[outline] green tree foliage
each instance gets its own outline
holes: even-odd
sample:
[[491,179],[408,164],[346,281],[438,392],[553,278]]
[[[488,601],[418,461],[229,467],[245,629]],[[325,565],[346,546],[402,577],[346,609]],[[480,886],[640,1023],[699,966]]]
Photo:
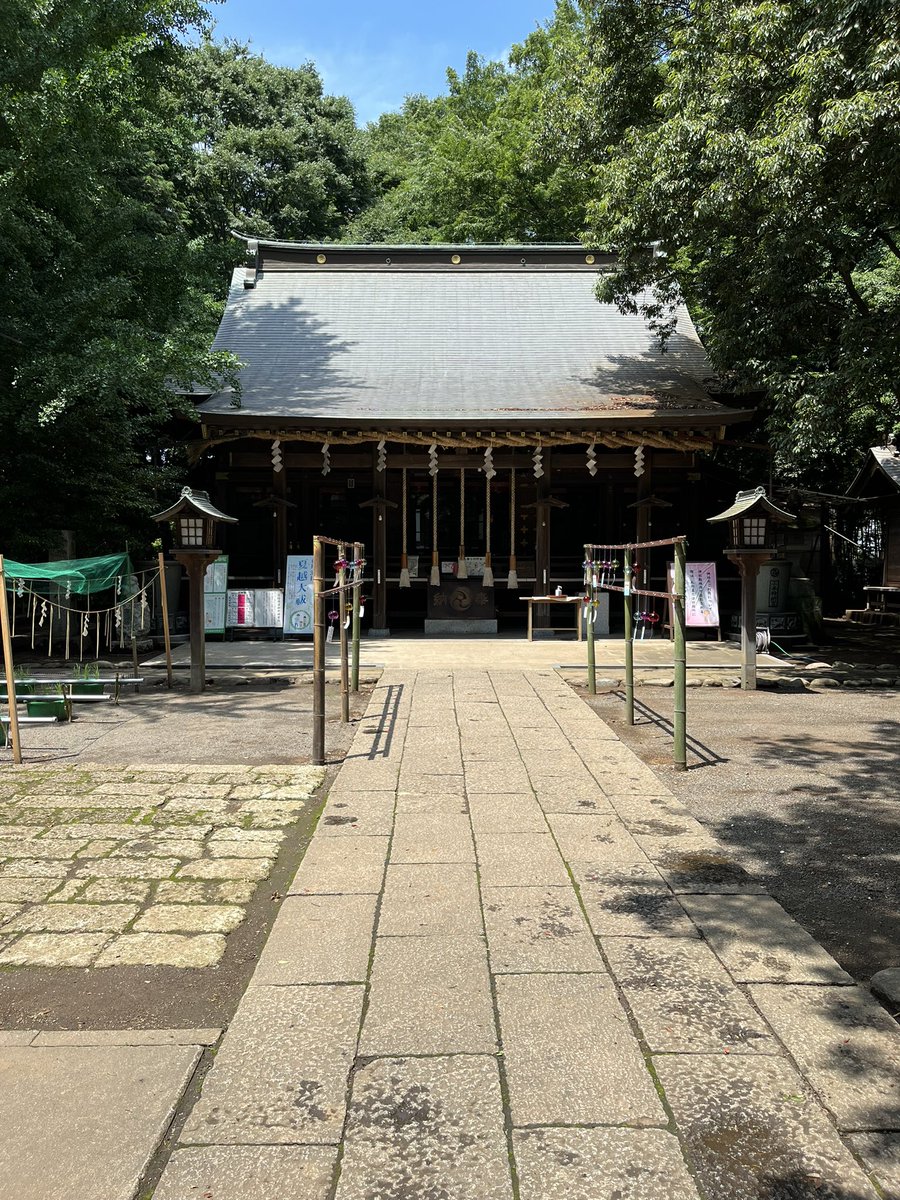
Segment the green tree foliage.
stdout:
[[184,477],[172,424],[192,409],[179,390],[233,369],[231,358],[209,350],[232,266],[242,255],[229,230],[290,238],[334,238],[364,197],[366,173],[349,102],[325,96],[314,68],[277,69],[240,47],[200,41],[209,17],[198,0],[8,0],[0,8],[0,36],[6,53],[0,69],[0,355],[0,548],[20,557],[41,554],[59,528],[74,528],[82,551],[119,548],[126,537],[146,533],[146,518]]
[[584,194],[581,174],[538,154],[540,76],[545,62],[537,52],[507,66],[469,54],[464,74],[448,70],[448,93],[435,99],[410,96],[399,113],[387,113],[367,130],[368,157],[375,200],[347,230],[347,240],[429,242],[551,241],[576,239],[584,223]]
[[890,0],[699,0],[680,4],[638,0],[566,0],[557,18],[575,32],[551,102],[545,108],[544,140],[575,156],[586,154],[596,163],[589,225],[593,239],[619,249],[622,266],[601,285],[600,297],[646,313],[665,338],[677,297],[686,297],[717,368],[739,390],[763,392],[781,475],[835,488],[857,465],[861,448],[896,431],[900,422],[900,187],[900,14]]
[[195,151],[186,196],[192,227],[210,248],[211,287],[221,287],[236,251],[232,230],[255,236],[296,240],[327,240],[339,237],[347,221],[358,213],[368,196],[368,173],[350,101],[324,94],[321,79],[312,63],[296,68],[274,66],[236,42],[217,44],[207,39],[191,54],[186,65],[187,110],[196,129]]
[[0,522],[3,549],[21,557],[42,552],[59,528],[74,528],[82,550],[116,547],[155,502],[159,485],[168,483],[162,429],[183,406],[171,384],[204,378],[227,364],[209,354],[210,299],[197,286],[179,183],[191,162],[193,133],[173,84],[183,60],[182,38],[205,20],[205,9],[193,0],[7,0],[0,11],[0,37],[5,53],[0,73],[0,433]]

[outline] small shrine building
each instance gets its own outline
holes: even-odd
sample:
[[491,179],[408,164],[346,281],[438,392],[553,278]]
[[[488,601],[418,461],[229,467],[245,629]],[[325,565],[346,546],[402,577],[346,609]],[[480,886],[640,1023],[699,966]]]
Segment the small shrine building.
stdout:
[[[525,623],[521,595],[580,590],[584,542],[611,543],[688,533],[692,551],[716,552],[719,541],[705,523],[734,493],[733,478],[707,470],[707,453],[726,437],[730,425],[750,417],[720,386],[685,307],[664,353],[644,319],[596,300],[597,274],[613,267],[614,257],[579,246],[382,246],[316,245],[250,240],[247,265],[235,271],[215,345],[241,359],[240,389],[194,395],[197,423],[189,438],[194,482],[240,522],[227,531],[230,574],[239,586],[281,586],[287,554],[309,553],[314,533],[365,542],[371,576],[371,632],[423,628],[426,622],[498,621],[501,630]],[[665,562],[641,564],[646,577],[665,577]]]

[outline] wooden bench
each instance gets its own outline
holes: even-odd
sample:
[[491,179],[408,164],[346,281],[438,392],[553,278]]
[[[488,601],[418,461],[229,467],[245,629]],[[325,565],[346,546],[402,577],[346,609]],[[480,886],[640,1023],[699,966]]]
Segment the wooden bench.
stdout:
[[[870,585],[863,588],[866,595],[866,608],[870,611],[885,611],[895,606],[900,607],[900,587],[879,585]],[[878,602],[873,604],[873,599]]]
[[540,632],[576,632],[578,642],[583,641],[583,625],[584,601],[583,595],[577,596],[523,596],[519,599],[528,604],[527,615],[527,635],[529,642],[534,640],[534,629],[533,616],[535,604],[550,605],[576,605],[576,624],[563,626],[538,626]]
[[[98,677],[85,680],[81,679],[74,679],[70,676],[63,677],[53,676],[33,676],[15,680],[15,686],[45,687],[61,687],[66,689],[66,696],[77,701],[111,698],[117,703],[122,685],[140,686],[144,681],[143,677],[119,676]],[[93,696],[73,693],[72,689],[82,683],[113,685],[114,691]]]
[[[48,716],[41,717],[18,716],[18,725],[29,724],[40,724],[57,723],[57,718]],[[8,726],[10,723],[10,717],[5,714],[0,716],[0,724]]]

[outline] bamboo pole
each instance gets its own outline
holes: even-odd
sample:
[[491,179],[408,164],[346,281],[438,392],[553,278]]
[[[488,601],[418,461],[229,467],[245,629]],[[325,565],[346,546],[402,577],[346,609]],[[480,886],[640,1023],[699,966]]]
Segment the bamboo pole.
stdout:
[[13,664],[12,645],[4,567],[4,558],[0,554],[0,636],[2,643],[4,670],[6,680],[9,717],[9,728],[14,763],[22,764],[21,744],[20,740]]
[[158,555],[159,571],[161,613],[162,617],[167,677],[167,686],[170,690],[173,686],[173,672],[171,642],[165,570],[165,562],[163,553],[161,550]]
[[587,647],[588,669],[588,686],[590,694],[595,695],[597,690],[596,673],[595,640],[594,615],[594,606],[597,594],[593,586],[593,579],[589,570],[589,582],[587,592]]
[[313,732],[312,765],[321,766],[325,764],[325,617],[324,602],[322,594],[324,582],[323,571],[323,544],[319,537],[314,537],[313,556],[313,599],[314,617],[313,640]]
[[[341,720],[342,724],[348,724],[350,720],[349,689],[348,636],[346,617],[346,594],[345,587],[347,579],[347,573],[346,568],[342,566],[339,570],[338,575],[339,585],[342,589],[338,594],[339,610],[340,669],[341,705]],[[342,543],[339,549],[339,559],[346,562],[346,545]]]
[[674,626],[674,743],[673,762],[677,770],[687,770],[686,739],[686,648],[685,625],[686,565],[685,541],[675,542],[674,598],[673,602]]
[[634,725],[634,710],[633,619],[631,590],[633,574],[631,549],[625,548],[624,554],[623,596],[625,631],[625,674],[626,720],[629,725]]
[[[352,614],[351,665],[351,688],[354,693],[358,693],[359,687],[360,633],[361,581],[362,571],[361,569],[354,574],[360,581],[353,586],[352,599],[353,610]],[[354,562],[360,561],[363,557],[364,548],[361,542],[354,542]]]

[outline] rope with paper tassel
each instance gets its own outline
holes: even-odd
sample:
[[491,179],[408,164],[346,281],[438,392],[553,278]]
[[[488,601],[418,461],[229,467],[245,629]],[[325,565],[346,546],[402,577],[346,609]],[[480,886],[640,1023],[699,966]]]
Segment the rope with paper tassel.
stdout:
[[436,587],[440,586],[440,577],[438,543],[438,480],[437,471],[435,468],[432,478],[433,482],[432,509],[432,563],[430,577],[430,585]]
[[401,566],[399,580],[399,587],[406,590],[411,586],[408,566],[407,539],[407,467],[402,468],[402,508],[401,517],[402,539]]
[[457,569],[457,579],[467,579],[468,575],[465,554],[465,468],[460,468],[460,539]]
[[510,495],[510,548],[509,569],[507,583],[508,590],[518,590],[518,581],[516,567],[515,540],[516,532],[515,524],[516,518],[516,471],[514,466],[511,470]]
[[483,587],[494,587],[494,576],[491,563],[491,475],[486,472],[485,528],[485,562],[483,580]]

